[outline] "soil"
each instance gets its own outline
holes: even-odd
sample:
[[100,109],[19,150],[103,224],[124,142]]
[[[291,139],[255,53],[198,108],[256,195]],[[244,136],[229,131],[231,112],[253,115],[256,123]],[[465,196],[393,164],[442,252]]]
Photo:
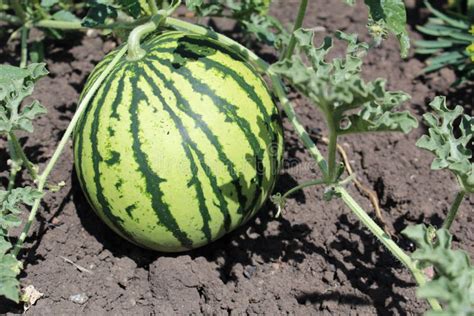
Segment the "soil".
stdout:
[[[283,216],[275,219],[276,209],[270,202],[245,226],[206,247],[185,253],[167,254],[144,250],[123,240],[104,225],[92,211],[85,200],[74,173],[72,152],[69,144],[52,174],[51,182],[65,181],[66,185],[59,192],[50,194],[45,198],[24,252],[24,271],[21,276],[22,287],[32,285],[45,295],[25,313],[33,315],[68,314],[132,314],[137,315],[160,314],[231,314],[306,315],[310,314],[361,315],[421,314],[429,306],[416,297],[414,283],[408,272],[378,243],[339,200],[324,202],[321,188],[308,188],[290,198]],[[399,244],[409,251],[414,246],[399,234],[406,225],[417,223],[440,225],[456,192],[456,182],[446,171],[430,172],[431,155],[415,147],[415,141],[427,130],[422,126],[410,134],[365,135],[340,139],[363,183],[378,193],[384,215]],[[39,81],[34,94],[48,109],[48,114],[36,121],[34,134],[20,137],[29,157],[43,168],[54,150],[76,107],[79,93],[88,74],[94,66],[115,44],[91,31],[87,34],[72,33],[63,41],[45,43],[50,76]],[[464,87],[454,91],[449,87],[454,78],[452,71],[446,70],[427,76],[418,76],[424,63],[412,55],[406,60],[400,59],[398,43],[391,37],[377,49],[372,49],[366,59],[365,75],[368,80],[380,76],[387,78],[389,88],[407,91],[413,98],[404,106],[419,118],[427,109],[426,103],[436,94],[450,94],[449,100],[463,104],[472,115],[472,88]],[[365,26],[367,19],[362,3],[352,9],[339,1],[312,1],[304,24],[309,27],[324,26],[331,35],[336,29],[362,34],[362,39],[369,39]],[[299,183],[319,176],[317,169],[285,118],[286,166],[279,179],[275,192],[284,192]],[[474,254],[473,197],[462,204],[460,214],[453,227],[454,245]],[[302,122],[314,135],[326,133],[322,117],[308,101],[293,93],[292,98]],[[273,7],[272,14],[286,22],[292,19],[297,1],[280,1]],[[18,47],[12,44],[1,50],[1,62],[17,63]],[[424,13],[412,2],[407,3],[411,27],[420,22]],[[0,300],[0,313],[22,313],[23,308]],[[350,190],[365,209],[372,210],[370,202],[350,185]],[[0,170],[6,170],[6,150],[3,142],[0,151]],[[263,49],[260,54],[270,60],[275,58],[270,50]],[[29,182],[26,176],[18,181],[18,185]],[[217,23],[220,27],[231,31],[229,25]],[[411,38],[419,38],[418,34],[411,32]]]

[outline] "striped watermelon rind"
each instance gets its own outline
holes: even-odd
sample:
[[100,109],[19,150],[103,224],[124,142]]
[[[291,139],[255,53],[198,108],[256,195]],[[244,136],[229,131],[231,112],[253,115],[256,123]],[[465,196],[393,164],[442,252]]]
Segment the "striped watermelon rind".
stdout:
[[[283,149],[282,129],[279,113],[262,78],[241,56],[211,38],[177,31],[153,36],[141,44],[147,55],[136,62],[122,58],[100,86],[80,120],[74,134],[75,167],[81,185],[92,207],[105,223],[121,236],[138,245],[160,251],[173,252],[197,248],[217,239],[249,220],[261,208],[273,189],[281,164]],[[83,96],[116,53],[112,52],[94,69],[85,86]]]

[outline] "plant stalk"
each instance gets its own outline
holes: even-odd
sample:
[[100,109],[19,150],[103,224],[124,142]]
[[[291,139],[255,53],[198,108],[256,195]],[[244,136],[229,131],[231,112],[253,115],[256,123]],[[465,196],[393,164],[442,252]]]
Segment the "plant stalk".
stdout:
[[455,199],[450,209],[444,222],[443,223],[442,228],[445,229],[449,230],[459,210],[459,207],[463,200],[466,193],[465,191],[461,189],[457,194]]
[[[344,202],[353,212],[358,218],[376,237],[411,273],[419,286],[426,284],[426,278],[422,271],[418,269],[412,259],[370,218],[370,217],[358,204],[345,189],[339,186],[340,187],[336,187],[336,192],[340,193],[341,197]],[[441,311],[442,309],[440,303],[435,299],[426,299],[434,311]]]
[[280,59],[281,60],[293,57],[292,56],[296,45],[296,38],[294,34],[294,32],[300,28],[301,28],[306,12],[308,1],[309,0],[301,0],[300,3],[298,13],[296,18],[291,36],[289,42],[288,46],[284,54],[283,53]]
[[291,189],[284,194],[283,193],[282,198],[286,198],[293,193],[305,188],[308,187],[316,185],[324,184],[326,183],[325,179],[314,179],[316,180],[311,180],[303,183]]
[[[80,103],[76,111],[58,145],[52,157],[49,161],[45,169],[39,178],[38,183],[38,191],[43,192],[49,175],[57,162],[71,136],[77,122],[86,108],[89,102],[104,80],[109,74],[112,69],[122,57],[125,53],[127,49],[127,45],[124,45],[110,63],[93,84]],[[28,234],[30,228],[35,218],[41,202],[41,198],[37,198],[34,202],[27,221],[12,252],[16,257],[22,248],[24,242]]]
[[152,20],[148,22],[133,29],[128,38],[128,51],[127,60],[131,61],[135,61],[140,59],[144,57],[147,52],[141,48],[140,42],[144,37],[155,30],[159,24]]
[[[131,22],[117,22],[89,27],[85,27],[81,25],[81,22],[61,21],[46,19],[40,20],[36,22],[31,23],[30,27],[46,28],[66,30],[86,30],[91,28],[96,29],[132,29],[150,19],[149,17],[143,17]],[[0,20],[5,21],[11,23],[15,25],[22,25],[22,21],[18,19],[12,19],[7,15],[5,15],[0,12]]]
[[26,156],[16,136],[13,132],[9,132],[9,140],[11,144],[11,148],[15,151],[15,155],[20,158],[24,166],[25,166],[33,180],[36,181],[39,179],[38,175],[33,165]]
[[336,182],[336,169],[337,163],[336,159],[337,143],[337,132],[334,120],[333,120],[331,115],[326,115],[326,119],[328,126],[328,137],[329,140],[328,145],[328,180],[333,183]]
[[27,42],[29,33],[29,29],[25,26],[23,26],[21,30],[21,53],[20,68],[26,68],[27,64],[28,56],[28,47]]
[[267,71],[272,81],[274,91],[278,98],[282,106],[284,111],[296,132],[308,150],[312,157],[317,163],[320,169],[323,174],[324,179],[328,179],[328,166],[326,160],[312,140],[302,124],[299,121],[293,107],[291,103],[288,99],[283,86],[279,77],[268,70]]
[[9,193],[13,190],[18,172],[19,171],[19,167],[16,162],[12,160],[11,163],[12,164],[10,170],[10,172],[8,180],[7,192]]
[[155,0],[148,0],[148,2],[152,15],[154,15],[158,14],[158,9],[157,4]]

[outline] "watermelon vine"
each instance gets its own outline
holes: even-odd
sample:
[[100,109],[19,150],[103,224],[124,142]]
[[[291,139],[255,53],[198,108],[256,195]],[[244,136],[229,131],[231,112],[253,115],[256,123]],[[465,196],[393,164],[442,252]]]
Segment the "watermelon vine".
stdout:
[[[270,78],[272,91],[295,130],[320,169],[324,177],[301,185],[283,195],[275,194],[272,199],[280,210],[284,209],[286,196],[309,185],[322,185],[326,188],[325,200],[340,198],[377,239],[409,270],[420,287],[420,296],[426,298],[434,312],[465,310],[471,298],[460,295],[474,287],[472,268],[466,255],[452,250],[448,231],[465,196],[472,193],[474,168],[469,147],[474,131],[474,120],[459,108],[449,111],[443,98],[437,98],[430,104],[437,115],[425,114],[430,130],[416,145],[437,155],[431,168],[452,170],[458,180],[460,188],[442,229],[435,233],[433,229],[424,227],[405,230],[405,234],[420,248],[411,256],[401,249],[350,195],[344,187],[351,184],[353,176],[345,176],[345,166],[337,160],[336,150],[339,136],[371,132],[409,132],[419,124],[409,112],[396,109],[410,97],[402,91],[386,91],[383,78],[367,82],[361,78],[362,60],[370,45],[359,41],[356,34],[336,33],[336,39],[345,43],[347,49],[344,58],[327,59],[334,39],[327,37],[315,47],[314,30],[302,28],[308,1],[302,0],[291,32],[267,14],[270,0],[219,1],[187,0],[186,5],[195,15],[203,17],[221,16],[234,19],[243,26],[247,35],[272,45],[280,51],[278,61],[271,65],[241,44],[208,28],[172,17],[182,1],[90,1],[88,13],[81,19],[76,16],[72,4],[49,1],[27,5],[21,1],[12,0],[6,11],[0,13],[0,19],[19,27],[21,46],[20,67],[2,65],[0,69],[0,132],[6,136],[11,159],[8,187],[0,192],[0,294],[16,302],[20,300],[18,278],[22,265],[18,257],[45,194],[60,188],[60,184],[48,184],[48,177],[74,132],[75,167],[88,200],[105,223],[123,237],[141,246],[162,251],[182,251],[205,245],[249,220],[270,196],[280,167],[283,148],[279,113],[261,76]],[[64,31],[92,28],[111,30],[127,41],[103,60],[90,75],[80,99],[80,103],[57,148],[43,171],[29,161],[16,136],[17,131],[32,132],[32,121],[46,110],[37,102],[21,107],[21,101],[32,93],[35,82],[48,73],[43,64],[28,59],[28,34],[32,28],[46,29],[58,39]],[[368,27],[376,45],[391,32],[399,39],[402,55],[406,56],[409,45],[404,4],[401,0],[366,1],[369,11]],[[325,119],[328,129],[328,157],[324,157],[299,121],[286,93],[287,84],[309,98]],[[185,175],[180,179],[166,179],[153,153],[170,154],[165,161],[174,161]],[[21,203],[32,207],[17,241],[12,243],[10,229],[20,225]],[[32,184],[23,188],[14,188],[15,178],[23,166],[30,175]],[[181,191],[189,198],[165,199],[162,191],[166,188]],[[465,260],[459,265],[462,275],[448,269],[450,262],[440,256]],[[154,144],[143,136],[141,123],[156,131]],[[421,269],[434,265],[437,273],[436,279],[428,280]],[[168,152],[156,144],[166,143],[168,138],[180,145]],[[226,145],[225,137],[212,130],[218,127],[240,145]],[[120,178],[132,177],[135,185],[122,191]],[[213,111],[199,112],[204,99],[214,106]],[[461,117],[461,137],[455,137],[454,122]],[[177,130],[170,134],[169,126],[156,124],[165,117]],[[196,210],[191,216],[180,210],[190,206]],[[114,116],[122,116],[128,125],[114,121]],[[437,286],[439,293],[428,292],[429,285]],[[211,117],[215,121],[212,128],[204,120]],[[228,85],[230,91],[219,90],[219,85]],[[120,156],[131,147],[130,156]]]

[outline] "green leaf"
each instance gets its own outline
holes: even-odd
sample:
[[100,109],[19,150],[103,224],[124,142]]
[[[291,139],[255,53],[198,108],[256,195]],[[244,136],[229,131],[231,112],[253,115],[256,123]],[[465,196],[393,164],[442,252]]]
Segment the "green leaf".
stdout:
[[59,0],[41,0],[41,4],[40,4],[42,7],[49,8],[58,3],[59,3]]
[[0,206],[0,214],[5,214],[6,211],[16,214],[20,213],[20,210],[18,208],[19,204],[25,204],[31,206],[37,198],[42,198],[43,194],[34,188],[30,187],[21,187],[11,190],[9,193],[0,189],[0,200],[3,201]]
[[143,10],[141,6],[140,1],[134,0],[117,0],[117,1],[121,8],[123,10],[127,13],[134,18],[138,18],[141,14]]
[[60,10],[53,14],[52,17],[55,20],[66,21],[71,22],[75,22],[80,21],[80,19],[70,12],[65,10]]
[[[17,278],[20,272],[22,267],[22,263],[17,260],[15,256],[8,254],[0,255],[0,295],[2,295],[8,299],[12,300],[18,303],[19,301],[20,284]],[[5,242],[0,240],[0,245]]]
[[13,247],[9,240],[8,230],[13,227],[18,227],[21,223],[21,218],[17,215],[21,212],[20,207],[21,204],[32,205],[36,199],[40,198],[44,194],[31,187],[21,187],[9,191],[0,190],[0,294],[11,300],[19,302],[19,283],[17,277],[21,270],[22,266],[21,262],[13,255],[8,252]]
[[250,17],[249,21],[242,21],[245,33],[253,35],[260,41],[272,46],[280,50],[289,42],[290,36],[289,32],[282,26],[278,20],[270,16],[264,16],[255,14]]
[[192,11],[201,10],[201,6],[203,5],[203,0],[186,0],[186,5],[188,9]]
[[[472,153],[468,147],[472,142],[474,134],[474,118],[464,113],[463,107],[458,105],[452,110],[448,109],[445,97],[437,97],[429,104],[435,113],[427,113],[423,115],[425,123],[429,128],[428,135],[424,135],[417,141],[417,146],[433,153],[436,156],[431,165],[432,170],[447,169],[453,172],[459,180],[462,187],[469,192],[474,192],[474,163],[471,163]],[[459,119],[461,120],[458,127],[460,134],[457,138],[455,134],[455,122]]]
[[291,59],[286,59],[271,66],[271,70],[289,79],[300,92],[312,100],[315,105],[319,107],[329,121],[335,128],[338,135],[354,133],[386,131],[400,131],[406,133],[417,126],[417,121],[408,111],[400,112],[394,111],[401,103],[409,99],[408,94],[398,91],[385,91],[385,81],[380,79],[366,83],[361,77],[362,58],[366,53],[368,48],[367,44],[357,42],[357,36],[340,32],[336,34],[338,39],[347,43],[346,55],[342,58],[334,58],[329,62],[327,56],[332,46],[332,38],[326,37],[318,48],[313,45],[314,31],[301,29],[294,32],[297,40],[297,51],[304,54],[309,64],[305,63],[299,54],[294,54]]
[[445,67],[452,67],[456,72],[458,79],[452,84],[456,84],[470,79],[474,79],[474,74],[472,61],[467,50],[474,41],[474,34],[470,34],[469,30],[471,25],[467,16],[460,13],[456,14],[450,12],[444,13],[436,9],[427,1],[424,2],[432,15],[424,26],[417,26],[417,29],[423,34],[436,38],[428,40],[414,42],[417,48],[416,52],[420,54],[428,54],[433,55],[427,61],[427,66],[422,70],[426,73],[438,70]]
[[110,1],[101,1],[95,0],[93,1],[89,1],[89,5],[90,7],[86,15],[81,22],[82,26],[87,27],[93,27],[99,25],[105,24],[106,19],[110,18],[114,19],[117,18],[117,9],[108,2]]
[[437,10],[431,5],[429,1],[425,0],[424,2],[425,6],[429,9],[430,12],[441,20],[447,23],[447,24],[456,28],[469,28],[470,25],[467,19],[460,19],[459,17],[455,18],[441,12],[441,11]]
[[421,267],[433,267],[435,272],[434,278],[418,289],[416,294],[421,298],[433,298],[443,302],[443,312],[438,312],[430,311],[427,315],[472,315],[474,312],[474,269],[471,265],[469,255],[465,252],[461,250],[452,250],[451,245],[452,237],[447,229],[433,230],[435,229],[422,224],[414,226],[409,226],[401,233],[416,243],[417,249],[412,255],[412,259],[416,260]]
[[400,45],[402,57],[407,57],[410,44],[410,42],[406,26],[407,22],[406,11],[404,3],[402,0],[364,0],[369,9],[369,21],[368,25],[369,31],[376,41],[381,41],[386,36],[387,32],[391,32],[398,38]]
[[22,100],[31,95],[36,81],[48,73],[44,63],[33,63],[24,69],[8,65],[0,65],[0,132],[10,132],[14,130],[21,130],[31,132],[33,131],[32,121],[40,114],[46,113],[46,109],[37,101],[34,101],[29,105],[21,107]]

